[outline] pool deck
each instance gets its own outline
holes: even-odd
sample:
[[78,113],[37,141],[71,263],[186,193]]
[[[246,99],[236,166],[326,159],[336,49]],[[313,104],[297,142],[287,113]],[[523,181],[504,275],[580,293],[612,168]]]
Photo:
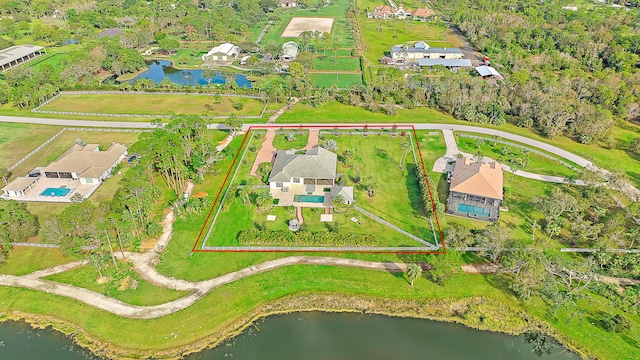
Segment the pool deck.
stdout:
[[269,189],[274,199],[279,199],[277,206],[285,206],[308,207],[321,208],[325,207],[325,203],[303,202],[298,202],[294,201],[295,195],[312,195],[325,196],[324,188],[328,186],[322,185],[317,185],[314,189],[311,194],[308,194],[307,189],[309,185],[299,184],[292,184],[289,188],[288,192],[284,192],[280,189]]
[[[80,184],[80,180],[66,179],[52,179],[41,176],[38,180],[24,196],[1,197],[4,199],[9,199],[18,201],[39,202],[71,203],[71,198],[74,194],[79,193],[85,198],[87,198],[96,191],[100,184],[86,185]],[[58,188],[64,186],[72,190],[67,195],[63,196],[48,196],[40,195],[46,188]]]

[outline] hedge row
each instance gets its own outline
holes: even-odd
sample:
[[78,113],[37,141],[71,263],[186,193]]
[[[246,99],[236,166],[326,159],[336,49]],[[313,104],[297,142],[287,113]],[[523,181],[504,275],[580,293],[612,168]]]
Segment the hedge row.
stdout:
[[267,245],[290,246],[351,246],[355,247],[360,246],[375,246],[376,244],[374,235],[330,232],[322,232],[318,233],[302,231],[295,232],[287,231],[262,231],[255,229],[243,231],[237,236],[241,245]]

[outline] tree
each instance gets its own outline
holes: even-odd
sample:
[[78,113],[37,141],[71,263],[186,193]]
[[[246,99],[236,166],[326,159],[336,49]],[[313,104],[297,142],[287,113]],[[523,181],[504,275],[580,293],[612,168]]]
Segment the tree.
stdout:
[[367,190],[368,196],[371,197],[375,196],[375,190],[377,189],[378,185],[373,176],[369,175],[364,178],[363,182]]
[[29,212],[25,204],[13,201],[0,201],[0,264],[5,260],[8,255],[12,242],[19,242],[26,241],[29,237],[36,236],[39,228],[37,220],[37,217]]
[[225,121],[225,126],[231,130],[231,135],[234,136],[242,129],[242,121],[235,114],[231,114]]
[[336,213],[341,213],[345,212],[347,208],[347,204],[345,203],[345,199],[340,195],[336,195],[331,199],[331,203],[332,207]]
[[632,142],[630,144],[629,149],[632,153],[636,154],[640,154],[640,138],[634,138]]
[[6,186],[8,183],[8,179],[11,175],[11,174],[6,168],[2,167],[0,167],[0,179],[1,177],[3,181]]
[[509,232],[507,228],[501,227],[498,223],[494,223],[481,231],[477,236],[477,246],[484,249],[480,251],[480,255],[486,258],[492,263],[497,263],[501,260],[506,248],[510,245],[511,241]]
[[402,170],[404,170],[405,166],[406,158],[408,152],[411,147],[409,143],[405,141],[402,141],[400,145],[402,152],[399,164],[399,168]]
[[355,153],[353,151],[349,150],[346,150],[342,152],[341,160],[342,160],[346,167],[351,167],[351,163],[354,157],[355,157]]
[[256,199],[256,203],[258,207],[261,211],[265,211],[271,208],[273,204],[273,197],[270,192],[266,191],[260,193]]
[[177,49],[179,48],[180,44],[177,40],[176,40],[172,38],[166,37],[158,41],[158,46],[159,44],[160,49],[166,50],[167,52],[172,53]]
[[325,145],[324,147],[328,150],[334,152],[338,150],[337,142],[335,140],[331,139],[329,139]]
[[422,274],[423,270],[421,266],[415,263],[412,263],[408,265],[407,270],[407,275],[410,281],[410,284],[413,288],[414,281],[419,278]]

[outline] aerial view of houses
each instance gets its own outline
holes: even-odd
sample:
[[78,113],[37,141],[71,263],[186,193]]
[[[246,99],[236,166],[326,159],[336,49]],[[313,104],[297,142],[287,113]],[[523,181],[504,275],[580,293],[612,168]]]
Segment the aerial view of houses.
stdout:
[[564,2],[542,1],[349,0],[119,1],[2,1],[0,12],[0,359],[133,359],[205,358],[448,359],[638,359],[640,352],[640,6],[637,0]]

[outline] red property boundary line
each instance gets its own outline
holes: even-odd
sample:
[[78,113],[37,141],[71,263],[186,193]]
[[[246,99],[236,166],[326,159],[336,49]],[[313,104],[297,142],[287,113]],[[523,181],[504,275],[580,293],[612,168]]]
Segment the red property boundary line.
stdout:
[[[418,151],[420,162],[424,176],[426,180],[433,213],[437,225],[440,241],[441,251],[367,251],[362,253],[412,254],[446,254],[446,249],[443,235],[437,214],[432,192],[430,180],[427,174],[421,150],[419,144],[415,128],[412,124],[366,125],[342,125],[331,126],[323,125],[250,125],[246,132],[239,148],[211,207],[191,251],[194,252],[267,252],[293,252],[290,250],[214,250],[196,249],[199,243],[213,212],[221,197],[233,170],[242,151],[249,135],[252,130],[289,129],[299,130],[310,129],[323,129],[327,130],[340,129],[362,130],[375,129],[382,130],[405,129],[409,129],[413,134],[415,146]],[[315,252],[354,253],[350,251],[332,250],[326,250],[322,251],[316,250],[299,250],[294,252]]]

